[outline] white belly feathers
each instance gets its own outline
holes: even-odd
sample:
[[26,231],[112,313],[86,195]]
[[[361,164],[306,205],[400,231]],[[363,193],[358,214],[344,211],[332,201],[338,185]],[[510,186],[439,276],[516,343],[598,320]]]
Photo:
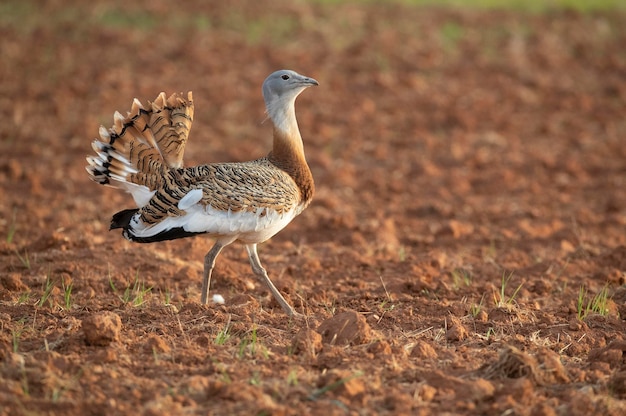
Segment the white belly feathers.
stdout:
[[130,229],[133,235],[140,238],[147,238],[174,228],[181,228],[188,232],[205,234],[217,236],[233,235],[234,239],[245,243],[262,242],[270,238],[281,230],[301,212],[302,208],[298,206],[291,210],[280,213],[268,208],[260,208],[255,211],[242,211],[234,212],[230,210],[226,211],[215,209],[209,205],[205,206],[198,202],[202,197],[202,190],[193,190],[183,197],[177,206],[186,212],[184,216],[169,217],[156,224],[148,225],[141,221],[139,213],[134,216],[130,222]]

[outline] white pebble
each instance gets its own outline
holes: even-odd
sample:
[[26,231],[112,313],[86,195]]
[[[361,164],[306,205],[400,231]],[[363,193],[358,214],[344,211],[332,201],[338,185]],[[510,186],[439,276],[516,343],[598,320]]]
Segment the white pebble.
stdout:
[[225,300],[223,296],[219,294],[214,294],[216,295],[213,295],[212,299],[214,303],[223,304],[225,303]]

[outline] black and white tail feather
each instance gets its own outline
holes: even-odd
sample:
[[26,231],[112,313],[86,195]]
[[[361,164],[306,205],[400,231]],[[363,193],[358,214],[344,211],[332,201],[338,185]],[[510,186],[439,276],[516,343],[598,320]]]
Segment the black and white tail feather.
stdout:
[[98,183],[125,190],[132,195],[138,207],[144,207],[163,184],[163,178],[168,169],[182,168],[184,149],[192,123],[194,109],[191,91],[186,99],[180,94],[172,94],[168,99],[162,92],[154,102],[148,102],[147,109],[135,98],[126,117],[116,111],[114,115],[114,125],[108,130],[102,125],[99,130],[99,139],[92,141],[92,147],[98,156],[87,156],[88,165],[86,168],[92,180]]

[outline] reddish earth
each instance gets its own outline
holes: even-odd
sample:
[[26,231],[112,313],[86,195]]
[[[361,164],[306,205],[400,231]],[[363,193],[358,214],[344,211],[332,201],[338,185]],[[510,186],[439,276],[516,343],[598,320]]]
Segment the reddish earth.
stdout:
[[[0,18],[0,351],[0,414],[410,414],[626,414],[626,51],[625,14],[616,12],[527,14],[498,11],[459,11],[387,5],[315,5],[262,1],[208,7],[204,2],[133,2],[116,6],[99,2],[49,2],[36,9],[23,2],[8,2]],[[296,109],[318,190],[313,204],[285,230],[260,248],[260,257],[281,292],[308,318],[306,322],[290,320],[251,272],[242,246],[231,246],[219,257],[211,291],[225,297],[225,304],[199,305],[202,260],[212,241],[201,238],[138,246],[107,230],[112,213],[132,206],[130,195],[89,182],[83,165],[100,124],[111,125],[113,110],[128,111],[132,98],[153,99],[160,91],[194,91],[196,116],[186,154],[186,164],[246,160],[265,155],[271,144],[271,127],[264,120],[260,85],[267,74],[284,66],[316,78],[322,85],[301,95]]]

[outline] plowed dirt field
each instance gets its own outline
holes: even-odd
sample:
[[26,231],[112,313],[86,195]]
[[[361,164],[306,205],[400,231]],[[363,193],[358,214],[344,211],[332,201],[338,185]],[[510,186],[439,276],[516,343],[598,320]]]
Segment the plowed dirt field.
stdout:
[[[233,2],[105,1],[8,2],[0,7],[0,415],[355,414],[624,415],[626,408],[626,17],[623,12],[467,10],[370,3],[253,1]],[[193,91],[196,111],[185,158],[186,166],[209,162],[244,161],[266,155],[271,146],[272,124],[265,122],[260,85],[268,74],[280,68],[294,69],[321,82],[298,98],[297,115],[317,190],[313,204],[258,252],[279,291],[308,319],[290,320],[250,269],[243,246],[229,246],[218,259],[210,291],[224,296],[225,304],[199,304],[203,258],[213,241],[203,237],[147,245],[133,244],[108,228],[111,215],[134,204],[129,194],[90,182],[84,167],[100,125],[111,126],[113,111],[127,112],[134,97],[152,101],[159,92]]]

